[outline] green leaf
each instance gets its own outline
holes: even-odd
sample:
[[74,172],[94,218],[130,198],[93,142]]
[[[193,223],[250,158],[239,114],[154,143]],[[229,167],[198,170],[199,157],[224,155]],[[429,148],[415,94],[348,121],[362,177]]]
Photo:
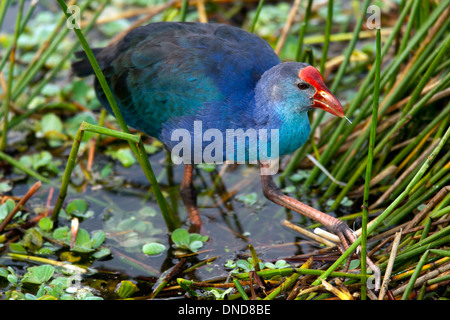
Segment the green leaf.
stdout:
[[191,233],[190,235],[189,233],[189,242],[197,241],[206,242],[209,238],[208,236],[204,236],[200,234],[195,233]]
[[9,272],[5,269],[4,268],[0,268],[0,277],[4,277],[6,278],[9,274]]
[[39,226],[43,231],[47,231],[47,232],[52,230],[53,226],[53,222],[51,218],[49,217],[43,217],[39,222]]
[[42,284],[43,283],[49,280],[50,280],[54,273],[55,269],[53,266],[49,265],[40,265],[42,266],[32,267],[28,268],[28,272],[24,275],[22,279],[22,283]]
[[244,260],[238,260],[236,263],[236,267],[241,269],[245,272],[251,271],[253,267],[248,261]]
[[123,280],[119,285],[118,289],[116,291],[121,298],[128,298],[132,296],[135,292],[139,291],[138,287],[132,282],[128,280]]
[[122,31],[126,29],[130,26],[130,22],[128,20],[124,19],[120,19],[118,20],[117,20],[100,25],[99,24],[99,28],[107,37],[111,37]]
[[96,259],[100,259],[107,256],[111,254],[111,253],[110,249],[106,248],[102,247],[104,248],[101,248],[92,254],[91,256]]
[[43,240],[42,236],[38,230],[34,228],[33,228],[26,230],[22,240],[22,245],[27,248],[31,251],[34,252],[41,248],[43,244]]
[[[79,228],[77,234],[77,239],[76,237],[75,245],[72,251],[83,253],[95,251],[92,247],[92,243],[90,241],[90,237],[88,231],[82,228]],[[68,236],[68,240],[70,243],[71,239],[71,235],[69,232]]]
[[287,261],[281,259],[281,260],[276,261],[275,265],[276,267],[282,269],[280,268],[285,268],[290,267],[290,264],[286,262]]
[[206,172],[210,172],[214,171],[215,167],[216,169],[216,164],[212,164],[200,163],[202,164],[198,164],[197,167],[200,168]]
[[227,260],[226,265],[225,263],[225,267],[233,269],[234,268],[236,268],[236,265],[233,260]]
[[41,131],[36,133],[36,137],[45,137],[51,147],[58,147],[62,145],[62,142],[66,135],[63,132],[63,123],[59,117],[52,113],[47,113],[49,114],[44,115],[41,121]]
[[43,152],[33,154],[31,155],[25,155],[20,157],[19,162],[25,166],[34,170],[37,170],[41,168],[44,168],[54,173],[58,173],[58,169],[51,153],[47,151],[41,151]]
[[174,243],[178,246],[189,246],[190,240],[189,234],[187,230],[180,228],[178,228],[172,232],[171,238]]
[[50,248],[41,248],[35,252],[37,253],[35,254],[43,256],[48,255],[46,256],[53,254],[54,254],[55,250]]
[[[12,189],[12,185],[10,181],[3,181],[5,182],[0,182],[0,193],[5,193],[11,190]],[[9,198],[8,200],[10,200]]]
[[144,207],[143,207],[138,211],[140,216],[147,217],[154,217],[158,214],[156,210],[152,207],[146,206]]
[[311,172],[311,170],[298,170],[298,171],[289,177],[289,179],[293,182],[298,182],[304,180],[308,178]]
[[166,246],[162,244],[154,242],[152,242],[144,245],[142,248],[143,253],[147,254],[148,255],[157,255],[165,251],[166,250]]
[[14,208],[15,207],[15,203],[14,200],[11,199],[7,199],[0,207],[0,221],[4,220],[8,215]]
[[95,249],[101,246],[104,241],[106,237],[105,233],[103,230],[99,230],[92,233],[92,235],[91,240],[90,240],[92,248]]
[[10,282],[12,284],[17,285],[18,283],[18,277],[14,274],[9,274],[7,277],[8,282]]
[[93,249],[87,245],[75,245],[72,251],[80,253],[89,253],[94,251],[94,249]]
[[53,132],[58,132],[58,133],[62,132],[63,128],[63,124],[61,120],[58,116],[53,113],[47,113],[42,117],[41,122],[41,131],[46,134],[46,133]]
[[53,97],[58,95],[60,91],[60,87],[58,85],[51,83],[47,83],[42,89],[40,93],[45,96],[49,97]]
[[117,151],[117,158],[121,163],[123,166],[127,168],[136,163],[136,159],[133,154],[131,150],[128,148],[122,148]]
[[25,299],[28,300],[36,300],[37,298],[36,296],[29,293],[26,293],[25,295]]
[[108,163],[102,168],[100,172],[100,176],[101,178],[105,178],[112,174],[113,172],[113,167],[112,163]]
[[348,268],[350,270],[358,268],[360,265],[360,260],[358,259],[353,259],[355,260],[351,260]]
[[258,198],[258,194],[255,192],[247,194],[241,195],[240,195],[236,198],[237,200],[245,203],[246,204],[251,206],[257,203]]
[[88,231],[82,228],[79,228],[77,233],[76,242],[74,242],[78,245],[84,245],[90,242],[90,237]]
[[179,228],[179,229],[174,230],[171,237],[176,247],[182,249],[187,249],[192,251],[195,252],[204,245],[202,243],[208,240],[208,236],[204,236],[195,233],[189,234],[187,230]]
[[160,142],[156,140],[154,140],[152,144],[145,144],[144,148],[147,154],[153,154],[160,150],[163,146],[164,145]]
[[203,242],[201,241],[196,240],[196,241],[191,242],[189,245],[190,250],[193,252],[197,252],[199,248],[200,249],[203,245]]
[[84,217],[84,215],[87,211],[88,207],[88,205],[86,201],[82,199],[77,199],[73,200],[66,206],[66,210],[67,214],[73,215],[79,217]]
[[125,148],[121,148],[117,150],[113,150],[111,149],[105,152],[106,154],[110,156],[114,159],[119,160],[124,167],[129,167],[134,164],[136,163],[136,158],[135,158],[133,153],[130,148],[126,147]]
[[292,193],[296,191],[296,187],[293,185],[289,185],[291,186],[288,186],[282,189],[283,192],[286,193]]
[[342,201],[341,200],[341,205],[346,206],[351,206],[353,205],[353,201],[348,198],[349,197],[344,197]]
[[62,227],[60,227],[55,229],[53,232],[52,237],[57,240],[63,240],[67,239],[69,232],[69,228],[66,226]]
[[91,294],[89,295],[87,295],[82,298],[82,300],[103,300],[103,298],[95,296]]
[[27,254],[27,251],[22,244],[13,242],[9,244],[9,251],[15,253],[23,254]]
[[90,87],[82,78],[81,80],[75,81],[73,82],[72,89],[72,94],[73,94],[72,98],[74,101],[78,101],[83,104],[86,104],[86,96],[90,88]]

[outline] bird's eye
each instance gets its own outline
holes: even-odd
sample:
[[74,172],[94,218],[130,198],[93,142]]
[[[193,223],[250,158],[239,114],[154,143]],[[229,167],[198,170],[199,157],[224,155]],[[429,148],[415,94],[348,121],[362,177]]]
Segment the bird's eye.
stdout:
[[300,82],[302,83],[298,83],[298,85],[297,85],[299,89],[304,90],[308,88],[308,85],[304,83]]

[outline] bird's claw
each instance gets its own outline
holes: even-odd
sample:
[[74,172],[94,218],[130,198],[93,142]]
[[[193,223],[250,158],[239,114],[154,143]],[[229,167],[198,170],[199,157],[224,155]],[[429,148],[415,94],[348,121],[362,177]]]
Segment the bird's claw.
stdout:
[[[333,224],[333,225],[328,227],[329,231],[332,232],[338,236],[341,242],[341,243],[337,245],[338,249],[343,253],[350,247],[350,245],[356,241],[357,237],[354,231],[347,226],[347,224],[342,221],[338,220],[339,221]],[[368,267],[374,272],[375,279],[375,283],[373,288],[376,292],[380,290],[381,282],[381,274],[379,268],[374,264],[368,256],[366,259]],[[360,256],[361,249],[360,245],[356,249],[356,253]]]

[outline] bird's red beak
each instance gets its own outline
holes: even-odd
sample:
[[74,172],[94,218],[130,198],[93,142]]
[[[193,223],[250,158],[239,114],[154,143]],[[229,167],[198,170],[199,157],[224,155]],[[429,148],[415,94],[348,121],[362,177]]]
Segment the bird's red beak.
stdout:
[[324,83],[322,77],[316,68],[309,66],[302,69],[299,74],[299,78],[307,82],[313,86],[317,90],[313,97],[314,104],[311,106],[326,111],[341,118],[345,116],[341,105],[339,101],[329,90]]

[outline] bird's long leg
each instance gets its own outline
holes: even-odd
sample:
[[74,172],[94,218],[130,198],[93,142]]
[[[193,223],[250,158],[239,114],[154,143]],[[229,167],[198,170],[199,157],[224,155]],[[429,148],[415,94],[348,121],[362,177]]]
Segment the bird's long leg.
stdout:
[[[261,179],[264,195],[270,200],[275,203],[297,212],[320,223],[329,231],[335,234],[340,238],[341,242],[338,246],[339,250],[343,252],[348,248],[351,243],[355,242],[356,237],[351,229],[342,221],[338,219],[313,208],[299,201],[284,194],[274,183],[271,175],[267,175],[261,174]],[[379,274],[379,268],[367,257],[367,262],[369,266],[374,272],[377,277]],[[261,169],[268,167],[268,163],[260,162]],[[376,279],[378,283],[381,280]]]
[[197,192],[192,182],[193,178],[193,172],[194,166],[191,164],[185,164],[183,176],[180,188],[180,192],[182,199],[187,211],[191,224],[192,232],[200,232],[202,228],[202,222],[199,213],[197,205]]

